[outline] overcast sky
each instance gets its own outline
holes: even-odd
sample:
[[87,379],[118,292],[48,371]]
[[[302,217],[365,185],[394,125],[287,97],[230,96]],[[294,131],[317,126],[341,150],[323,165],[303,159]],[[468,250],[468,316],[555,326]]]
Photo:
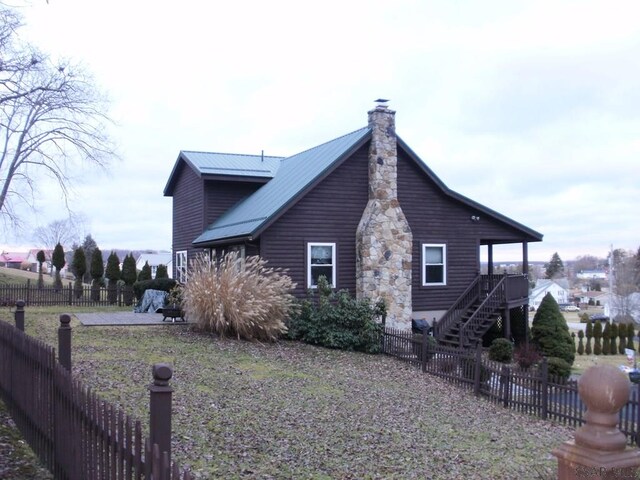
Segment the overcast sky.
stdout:
[[[288,156],[367,125],[366,113],[379,97],[389,98],[396,113],[397,132],[429,166],[452,189],[544,234],[544,242],[530,245],[530,259],[548,261],[555,251],[566,261],[584,254],[606,256],[610,246],[635,250],[639,247],[640,145],[640,3],[634,1],[347,1],[141,1],[36,0],[22,9],[28,28],[21,33],[51,55],[81,61],[112,100],[113,135],[121,156],[106,175],[84,172],[83,187],[74,188],[71,207],[89,218],[87,230],[102,249],[171,249],[171,199],[163,197],[163,189],[180,149]],[[33,223],[43,225],[65,215],[62,201],[53,184],[41,182],[42,199]],[[496,259],[520,259],[520,247],[496,250]],[[29,244],[27,235],[6,242]]]

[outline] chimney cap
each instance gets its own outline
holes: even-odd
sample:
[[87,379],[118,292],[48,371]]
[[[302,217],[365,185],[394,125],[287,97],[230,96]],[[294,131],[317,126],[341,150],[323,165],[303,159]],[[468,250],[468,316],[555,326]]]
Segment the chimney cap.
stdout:
[[373,101],[379,104],[384,104],[389,102],[389,99],[379,98]]

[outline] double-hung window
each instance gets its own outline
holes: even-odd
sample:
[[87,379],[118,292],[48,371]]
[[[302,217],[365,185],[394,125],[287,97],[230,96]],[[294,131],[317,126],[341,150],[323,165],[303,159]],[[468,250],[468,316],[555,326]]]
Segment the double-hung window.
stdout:
[[446,285],[446,244],[422,244],[422,282],[423,286],[440,285]]
[[175,258],[175,273],[174,277],[177,282],[181,283],[185,283],[187,279],[187,251],[186,250],[182,251],[176,251]]
[[307,288],[317,288],[318,278],[323,274],[334,288],[336,284],[336,243],[307,243]]

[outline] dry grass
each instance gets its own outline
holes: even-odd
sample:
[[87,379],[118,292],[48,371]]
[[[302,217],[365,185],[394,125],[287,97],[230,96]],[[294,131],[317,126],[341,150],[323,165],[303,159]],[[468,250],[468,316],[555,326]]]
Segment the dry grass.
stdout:
[[[390,357],[324,349],[294,342],[252,343],[193,333],[188,326],[122,327],[83,327],[73,318],[73,373],[107,400],[123,406],[126,411],[145,421],[148,417],[149,394],[146,387],[151,379],[151,364],[158,362],[173,363],[173,456],[181,465],[190,467],[198,479],[422,479],[445,480],[457,478],[538,480],[551,477],[557,463],[550,451],[573,436],[573,429],[533,418],[474,397],[472,393],[454,387]],[[58,312],[39,316],[32,308],[27,315],[27,332],[55,345]]]
[[243,260],[239,259],[236,252],[229,252],[220,261],[212,260],[207,256],[201,255],[190,265],[189,278],[183,289],[183,305],[186,314],[191,321],[195,321],[200,329],[216,333],[222,336],[233,336],[240,339],[266,341],[275,341],[286,329],[285,320],[294,304],[294,297],[289,293],[295,286],[290,277],[281,270],[266,267],[266,261],[257,256],[250,256]]

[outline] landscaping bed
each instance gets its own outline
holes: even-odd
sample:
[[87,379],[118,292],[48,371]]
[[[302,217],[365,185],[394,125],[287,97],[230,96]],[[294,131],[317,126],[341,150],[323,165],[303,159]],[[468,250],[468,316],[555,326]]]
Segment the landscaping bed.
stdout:
[[[251,343],[194,333],[189,326],[115,327],[83,327],[73,319],[73,372],[104,398],[117,404],[146,423],[148,412],[148,390],[153,362],[168,362],[174,365],[173,458],[193,470],[197,478],[296,478],[387,479],[434,478],[538,479],[555,471],[556,462],[550,451],[573,436],[573,430],[497,407],[389,357],[328,350],[293,342],[270,344]],[[58,314],[34,308],[27,313],[27,332],[55,345]]]

